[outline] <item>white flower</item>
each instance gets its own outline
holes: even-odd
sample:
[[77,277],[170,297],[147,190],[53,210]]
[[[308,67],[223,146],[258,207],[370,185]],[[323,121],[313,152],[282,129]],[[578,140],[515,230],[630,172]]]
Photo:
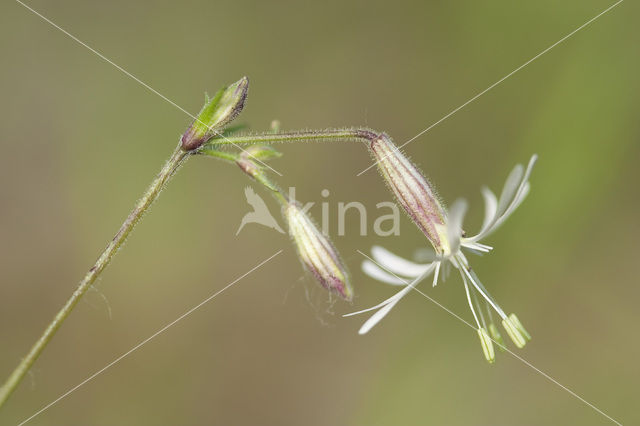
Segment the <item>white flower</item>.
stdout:
[[[475,321],[485,357],[490,363],[495,360],[492,340],[502,345],[501,337],[493,321],[492,309],[500,318],[507,333],[517,347],[523,347],[530,336],[514,314],[507,315],[483,285],[471,267],[464,251],[487,253],[493,248],[480,242],[499,227],[515,210],[528,194],[530,187],[528,180],[537,156],[533,155],[525,171],[522,165],[517,165],[508,177],[499,199],[487,188],[481,189],[485,202],[485,215],[482,227],[476,235],[467,238],[462,230],[462,224],[467,206],[464,200],[455,201],[447,213],[442,207],[444,213],[442,221],[429,222],[435,230],[435,236],[431,237],[432,232],[425,232],[435,251],[431,251],[428,263],[420,264],[401,258],[381,247],[375,246],[371,249],[372,260],[365,260],[362,265],[363,271],[373,278],[386,283],[403,287],[398,293],[373,307],[346,315],[349,316],[371,311],[377,311],[360,327],[359,334],[365,334],[383,318],[408,293],[418,284],[433,274],[432,285],[436,285],[441,275],[441,270],[449,265],[458,270],[462,279],[468,303]],[[396,159],[381,159],[381,169],[394,163],[401,164],[404,170],[409,165],[408,179],[403,181],[402,172],[398,172],[395,178],[403,183],[398,187],[409,188],[415,182],[417,169],[397,150],[387,149],[385,153],[392,152]],[[426,209],[414,208],[409,214],[414,221]],[[429,202],[429,207],[441,205],[435,196]],[[487,318],[484,313],[479,299],[483,299],[486,305]],[[396,194],[396,182],[389,182],[392,189]],[[419,185],[430,185],[424,179]],[[424,231],[425,226],[418,226]],[[389,140],[386,145],[392,144]]]

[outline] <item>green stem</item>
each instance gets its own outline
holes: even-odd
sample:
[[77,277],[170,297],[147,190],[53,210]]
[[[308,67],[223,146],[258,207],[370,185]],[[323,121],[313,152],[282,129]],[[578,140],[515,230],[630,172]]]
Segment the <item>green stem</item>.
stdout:
[[220,138],[215,138],[208,142],[205,146],[228,144],[233,144],[237,145],[263,143],[292,142],[317,141],[328,140],[352,140],[356,141],[369,142],[378,137],[380,133],[367,129],[354,128],[356,129],[342,129],[319,131],[307,131],[259,134],[255,135],[231,136]]
[[[270,180],[257,163],[249,158],[242,159],[242,155],[230,152],[220,151],[219,146],[224,145],[268,144],[282,142],[297,142],[316,141],[347,140],[369,143],[379,137],[380,133],[364,128],[351,128],[347,129],[339,129],[284,132],[280,133],[272,132],[252,135],[228,136],[213,138],[198,149],[197,153],[239,164],[245,173],[272,191],[275,198],[283,205],[287,205],[288,199],[277,184]],[[250,169],[243,168],[239,161],[248,161]]]
[[251,159],[248,159],[242,155],[232,152],[220,151],[209,146],[205,146],[198,151],[198,154],[220,159],[227,162],[235,163],[240,166],[239,162],[244,160],[251,163],[253,173],[240,167],[244,171],[246,175],[250,177],[271,191],[271,194],[284,206],[288,203],[288,198],[278,185],[270,179],[257,163]]
[[121,226],[116,234],[94,264],[89,270],[69,299],[46,328],[43,333],[0,388],[0,407],[2,407],[21,381],[65,320],[83,296],[110,262],[115,254],[122,245],[133,229],[174,174],[189,156],[188,152],[183,151],[179,144],[178,146],[152,183]]

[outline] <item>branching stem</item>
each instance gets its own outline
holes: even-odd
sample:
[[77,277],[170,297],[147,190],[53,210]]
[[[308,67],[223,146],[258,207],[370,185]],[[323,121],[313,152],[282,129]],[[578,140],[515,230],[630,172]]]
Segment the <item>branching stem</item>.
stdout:
[[157,176],[137,203],[116,234],[90,269],[66,303],[49,324],[27,354],[13,371],[0,389],[0,408],[5,403],[33,364],[82,297],[103,271],[136,225],[168,182],[178,169],[190,155],[178,146]]
[[[220,145],[270,144],[284,142],[327,141],[336,140],[370,142],[380,135],[368,129],[354,129],[334,129],[330,130],[256,134],[243,136],[215,137],[196,150],[186,152],[179,145],[121,226],[118,231],[62,308],[48,325],[39,338],[0,388],[0,407],[2,407],[79,301],[107,266],[133,229],[178,169],[191,154],[205,154],[231,162],[237,161],[237,154],[217,150]],[[265,174],[253,177],[272,190],[273,194],[281,203],[286,204],[287,198],[280,188],[268,179]]]

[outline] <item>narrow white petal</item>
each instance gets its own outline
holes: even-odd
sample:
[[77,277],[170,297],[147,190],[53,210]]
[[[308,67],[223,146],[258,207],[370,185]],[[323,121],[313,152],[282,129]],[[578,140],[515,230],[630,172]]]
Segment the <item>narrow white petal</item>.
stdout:
[[[510,174],[506,182],[499,201],[492,221],[488,221],[486,215],[481,231],[475,236],[468,239],[470,241],[477,241],[487,236],[494,231],[510,216],[526,197],[530,189],[530,185],[528,181],[533,167],[537,160],[537,155],[533,155],[530,160],[524,173],[521,165],[517,165]],[[483,191],[486,203],[490,202],[487,197],[491,197],[491,193],[488,189]]]
[[380,246],[373,246],[371,250],[372,256],[377,263],[382,267],[393,273],[404,276],[411,277],[416,277],[424,273],[428,266],[428,264],[424,265],[415,263],[400,257],[392,253],[386,249]]
[[467,204],[465,200],[459,199],[454,202],[449,211],[447,219],[447,234],[451,253],[455,253],[459,250],[463,219],[467,209]]
[[499,199],[497,213],[498,215],[502,215],[504,213],[515,197],[518,190],[522,182],[523,174],[524,173],[523,166],[519,164],[517,164],[512,171],[508,177],[506,181]]
[[437,253],[431,248],[420,248],[415,250],[413,257],[417,262],[432,262],[438,259]]
[[389,298],[378,304],[372,307],[362,310],[342,315],[343,317],[347,317],[382,308],[389,304],[395,304],[416,286],[420,282],[432,272],[435,267],[435,264],[430,264],[425,272],[421,276],[417,277],[409,283],[401,290]]
[[486,253],[490,252],[493,248],[493,247],[472,241],[468,239],[462,239],[461,242],[461,246],[462,246],[468,249],[476,252],[475,254],[481,255],[482,253]]
[[390,310],[394,307],[397,301],[388,304],[380,309],[365,322],[359,330],[359,334],[361,335],[365,334],[388,314]]
[[408,286],[403,289],[395,294],[391,297],[376,305],[359,311],[349,313],[342,316],[344,317],[348,317],[368,312],[379,309],[389,304],[394,304],[407,294],[412,287]]
[[417,283],[418,279],[416,279],[404,288],[389,298],[378,304],[372,307],[358,311],[349,313],[342,316],[347,317],[352,316],[371,311],[381,308],[390,303],[395,303],[407,294]]
[[409,280],[405,280],[395,276],[385,271],[377,265],[369,260],[364,260],[362,264],[362,271],[367,275],[379,281],[394,285],[405,285],[409,284]]
[[535,164],[537,160],[537,155],[534,154],[531,158],[524,173],[517,191],[513,199],[508,207],[506,208],[504,213],[500,213],[503,217],[507,212],[511,213],[524,199],[529,192],[530,186],[528,180],[532,171],[532,169]]
[[496,219],[497,206],[498,204],[497,199],[494,193],[487,187],[483,187],[481,191],[484,198],[485,204],[485,214],[482,227],[480,233],[486,230],[491,223]]
[[379,309],[392,302],[391,298],[390,298],[372,307],[358,311],[352,312],[345,314],[341,315],[344,317],[348,317],[353,316],[372,311]]
[[524,200],[528,194],[530,190],[530,186],[529,182],[525,182],[522,189],[518,194],[516,198],[506,211],[502,215],[491,228],[491,231],[493,231],[499,227],[519,206]]
[[538,157],[535,153],[530,159],[528,164],[527,167],[523,181],[527,182],[529,179],[533,167],[537,161]]

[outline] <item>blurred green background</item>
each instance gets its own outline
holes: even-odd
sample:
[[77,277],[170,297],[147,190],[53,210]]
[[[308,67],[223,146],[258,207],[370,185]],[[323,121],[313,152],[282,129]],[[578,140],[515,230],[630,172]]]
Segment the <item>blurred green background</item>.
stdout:
[[[399,237],[360,236],[356,214],[343,238],[330,230],[352,272],[357,295],[353,305],[332,302],[303,271],[287,236],[253,224],[234,236],[241,218],[249,209],[242,192],[249,182],[235,167],[207,159],[194,159],[177,175],[86,299],[79,305],[1,413],[0,424],[16,424],[278,250],[284,253],[32,421],[32,425],[201,425],[472,425],[609,424],[608,420],[510,355],[499,354],[495,366],[485,363],[475,332],[415,292],[365,338],[356,334],[365,317],[341,318],[341,314],[374,304],[396,291],[361,274],[359,251],[379,243],[407,257],[427,242],[404,216]],[[626,1],[406,147],[407,153],[430,177],[447,203],[464,196],[472,203],[466,229],[475,230],[482,218],[481,184],[498,191],[513,165],[539,153],[529,198],[504,227],[486,242],[497,247],[491,255],[471,260],[484,282],[505,308],[518,313],[534,340],[518,354],[622,423],[639,424],[637,383],[640,375],[638,260],[639,101],[638,4]],[[277,118],[285,129],[367,126],[388,132],[401,144],[612,4],[604,1],[474,2],[369,1],[281,2],[196,1],[104,2],[31,0],[28,4],[189,111],[198,111],[204,95],[247,74],[252,81],[248,103],[239,121],[261,131]],[[191,119],[14,1],[0,5],[1,87],[0,226],[0,375],[6,376],[67,298],[159,168]],[[360,143],[281,146],[285,156],[272,164],[284,174],[279,183],[296,186],[299,199],[317,202],[311,211],[320,220],[320,202],[329,201],[334,224],[338,201],[363,201],[376,218],[375,203],[392,199],[374,169],[357,178],[356,174],[372,162]],[[459,277],[433,288],[425,283],[420,289],[471,321]]]

